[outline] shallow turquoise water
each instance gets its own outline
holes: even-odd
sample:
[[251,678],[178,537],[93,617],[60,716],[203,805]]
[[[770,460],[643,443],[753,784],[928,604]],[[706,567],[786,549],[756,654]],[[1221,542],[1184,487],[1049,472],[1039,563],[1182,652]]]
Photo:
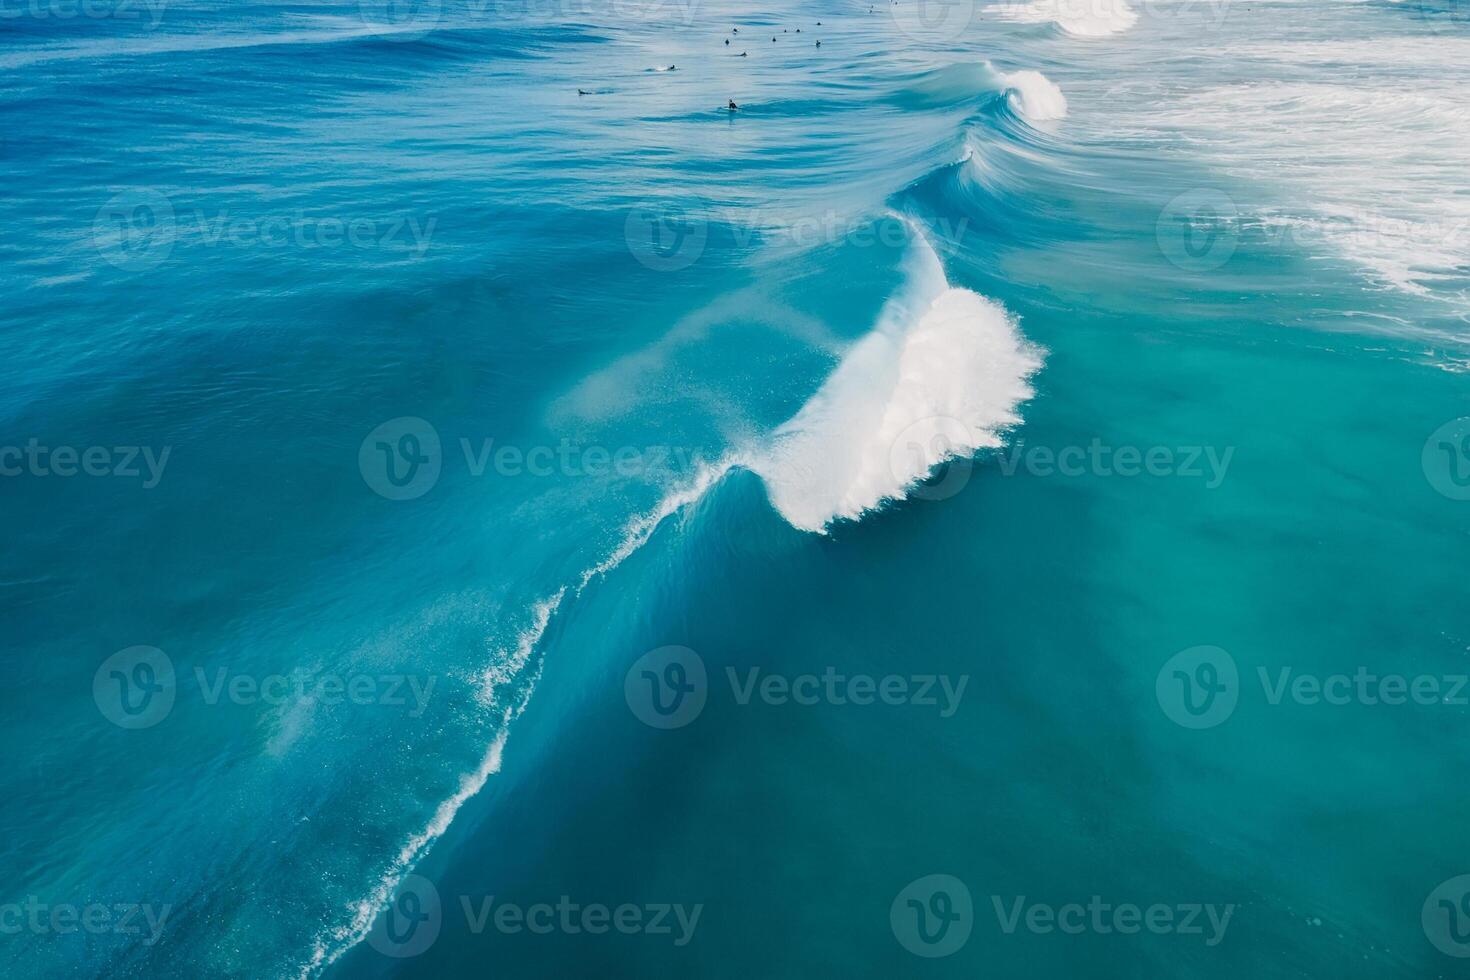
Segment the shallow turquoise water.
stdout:
[[[1,568],[12,669],[3,716],[21,758],[3,774],[0,928],[14,975],[589,975],[1282,976],[1455,976],[1465,723],[1467,493],[1466,239],[1459,235],[1466,27],[1454,7],[1378,4],[1155,5],[1056,23],[1012,5],[923,22],[880,6],[442,7],[169,5],[160,18],[15,16],[3,34],[4,409],[10,539]],[[1020,897],[1057,911],[1071,903],[1230,909],[1222,929],[1004,928]],[[494,908],[558,904],[638,907],[639,927],[598,932],[495,926]],[[758,676],[904,678],[899,704],[740,692]],[[1380,682],[1337,703],[1278,690],[1285,676],[1434,678],[1434,695],[1386,705]],[[107,449],[106,476],[23,455],[36,446]],[[684,934],[647,929],[660,906],[700,911]],[[161,924],[129,933],[117,907],[137,904]],[[69,933],[54,908],[109,914]]]

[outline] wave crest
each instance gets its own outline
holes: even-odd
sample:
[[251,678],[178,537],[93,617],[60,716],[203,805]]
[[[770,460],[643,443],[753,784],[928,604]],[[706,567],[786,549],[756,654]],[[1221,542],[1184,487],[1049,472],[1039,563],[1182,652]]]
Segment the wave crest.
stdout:
[[1043,363],[1041,351],[1023,339],[1013,316],[1002,305],[967,289],[950,287],[933,248],[916,230],[905,287],[887,303],[874,330],[852,347],[815,395],[772,435],[768,449],[750,462],[765,482],[773,505],[796,528],[819,532],[838,519],[853,519],[888,502],[904,498],[911,487],[944,461],[1002,445],[1004,432],[1020,422],[1017,406],[1034,394],[1028,381]]

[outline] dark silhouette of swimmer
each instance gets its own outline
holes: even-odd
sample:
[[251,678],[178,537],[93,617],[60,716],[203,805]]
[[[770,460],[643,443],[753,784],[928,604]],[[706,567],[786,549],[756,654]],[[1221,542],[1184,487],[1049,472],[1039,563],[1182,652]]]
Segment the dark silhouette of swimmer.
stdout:
[[725,39],[724,44],[726,45],[724,46],[729,46],[730,42],[729,39]]
[[822,42],[818,40],[815,45],[815,46],[819,48],[820,47]]
[[579,96],[584,96],[592,94],[588,92],[579,88],[577,91]]
[[738,111],[739,107],[733,100],[729,100],[727,108],[731,111]]
[[745,52],[743,52],[737,57],[747,57],[749,53]]

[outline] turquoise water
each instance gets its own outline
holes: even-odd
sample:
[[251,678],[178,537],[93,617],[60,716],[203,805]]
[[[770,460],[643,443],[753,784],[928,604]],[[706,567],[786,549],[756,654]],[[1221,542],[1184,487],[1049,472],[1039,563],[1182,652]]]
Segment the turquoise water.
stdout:
[[8,6],[0,23],[3,416],[5,732],[18,751],[0,779],[0,969],[16,976],[440,975],[1450,977],[1462,971],[1470,866],[1461,852],[1470,613],[1464,572],[1470,522],[1470,199],[1464,192],[1470,26],[1456,4],[1314,2],[1006,5],[463,4],[409,4]]

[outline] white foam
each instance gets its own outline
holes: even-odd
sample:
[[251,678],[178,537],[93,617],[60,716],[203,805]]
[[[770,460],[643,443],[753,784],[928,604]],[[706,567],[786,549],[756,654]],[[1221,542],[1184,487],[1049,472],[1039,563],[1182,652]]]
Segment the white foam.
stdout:
[[[1370,46],[1355,43],[1340,46],[1290,45],[1251,48],[1252,57],[1361,64],[1360,70],[1332,74],[1327,81],[1252,81],[1206,88],[1159,104],[1142,103],[1133,120],[1155,131],[1180,134],[1228,171],[1245,180],[1260,180],[1263,173],[1288,192],[1290,212],[1278,213],[1243,200],[1239,205],[1289,234],[1282,242],[1346,257],[1362,265],[1373,282],[1414,295],[1440,299],[1465,309],[1464,270],[1470,262],[1470,196],[1460,193],[1470,137],[1470,97],[1461,77],[1431,77],[1425,65],[1413,85],[1386,76],[1407,70],[1388,59],[1373,73]],[[1396,52],[1387,45],[1386,60]]]
[[1012,316],[999,304],[969,290],[949,287],[934,248],[916,231],[908,260],[907,283],[885,306],[874,330],[852,347],[816,394],[772,435],[768,448],[750,462],[766,483],[772,503],[787,521],[799,529],[821,532],[837,519],[853,519],[892,500],[902,499],[910,488],[944,461],[1002,445],[1004,432],[1021,421],[1016,407],[1033,394],[1028,378],[1041,366],[1041,352],[1023,339]]
[[1006,89],[1008,101],[1013,110],[1032,121],[1051,121],[1063,119],[1067,114],[1067,102],[1060,88],[1043,74],[1032,69],[997,74],[999,82]]
[[1136,23],[1138,16],[1125,0],[1016,0],[987,7],[985,11],[1005,20],[1023,23],[1054,23],[1070,36],[1093,38],[1110,36],[1128,30]]
[[697,501],[733,467],[740,462],[739,456],[732,456],[713,464],[699,463],[692,478],[688,483],[671,489],[652,510],[631,520],[625,528],[621,542],[607,558],[582,574],[578,587],[579,593],[592,579],[606,574],[645,544],[664,520]]
[[[458,788],[450,797],[441,802],[426,826],[406,841],[372,891],[353,906],[349,921],[318,938],[307,961],[299,971],[298,978],[309,977],[329,965],[368,935],[376,918],[388,904],[400,882],[448,828],[461,807],[481,790],[491,775],[499,771],[511,724],[525,708],[540,677],[540,668],[519,688],[519,696],[503,708],[498,731],[476,769],[461,775]],[[515,649],[504,651],[498,662],[484,673],[484,684],[491,686],[503,684],[518,675],[528,662],[565,593],[563,589],[533,607],[531,624],[518,637]],[[491,701],[496,696],[492,688]]]

